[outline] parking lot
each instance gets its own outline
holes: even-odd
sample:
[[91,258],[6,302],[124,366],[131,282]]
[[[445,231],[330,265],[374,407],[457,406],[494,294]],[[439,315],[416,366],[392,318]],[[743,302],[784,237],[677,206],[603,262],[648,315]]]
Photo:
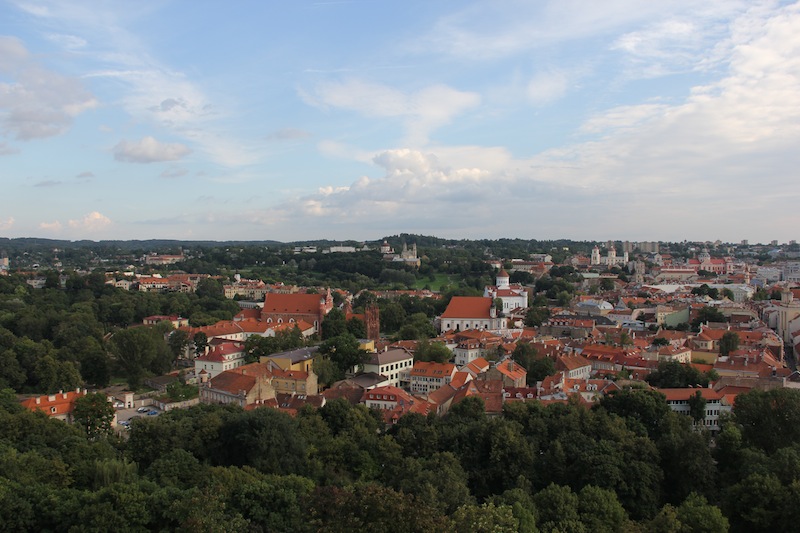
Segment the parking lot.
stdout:
[[[160,415],[163,412],[155,406],[147,406],[139,408],[132,408],[118,409],[116,410],[117,420],[117,428],[123,430],[132,419],[141,418]],[[143,411],[139,411],[138,409],[143,409]]]

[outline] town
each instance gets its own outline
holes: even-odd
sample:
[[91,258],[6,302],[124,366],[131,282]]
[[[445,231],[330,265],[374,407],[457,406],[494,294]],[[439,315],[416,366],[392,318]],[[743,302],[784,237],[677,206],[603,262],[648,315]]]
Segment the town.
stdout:
[[[412,506],[426,506],[408,525],[408,530],[478,531],[481,519],[504,531],[664,530],[745,531],[789,528],[791,511],[769,500],[800,486],[800,375],[796,370],[800,341],[800,247],[796,242],[763,244],[707,242],[454,241],[404,233],[369,242],[253,243],[55,243],[2,239],[0,265],[0,386],[6,388],[5,424],[24,415],[97,447],[106,442],[102,466],[68,467],[62,482],[67,487],[83,476],[97,490],[141,476],[163,486],[215,488],[208,468],[254,468],[235,475],[244,487],[258,480],[262,489],[246,498],[260,510],[235,503],[239,488],[219,488],[214,497],[238,512],[209,518],[226,524],[276,530],[349,530],[380,526],[399,531],[395,521]],[[6,459],[2,475],[35,459],[29,454]],[[350,509],[358,501],[373,501],[375,515]],[[286,481],[294,504],[272,493]],[[17,428],[7,446],[32,438]],[[185,507],[182,520],[196,520],[199,509]],[[54,465],[30,475],[43,482]],[[167,521],[152,514],[143,527]],[[743,494],[752,499],[747,509],[739,504]],[[773,513],[766,519],[752,509]]]

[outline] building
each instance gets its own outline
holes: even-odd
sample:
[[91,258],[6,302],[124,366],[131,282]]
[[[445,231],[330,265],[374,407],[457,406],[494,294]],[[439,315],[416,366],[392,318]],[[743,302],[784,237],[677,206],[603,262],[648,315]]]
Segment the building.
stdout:
[[526,386],[526,380],[527,372],[523,367],[509,358],[499,362],[484,373],[480,374],[479,379],[493,381],[498,380],[502,381],[504,388],[520,388]]
[[690,398],[699,393],[705,401],[704,416],[703,420],[694,423],[695,427],[703,427],[713,433],[718,432],[720,428],[719,423],[720,415],[725,413],[729,414],[732,410],[732,406],[726,402],[722,394],[709,388],[669,388],[665,389],[655,389],[665,395],[667,403],[672,411],[689,416],[691,411]]
[[426,394],[435,390],[442,386],[450,383],[457,371],[456,366],[451,363],[439,363],[416,361],[411,369],[410,382],[411,392],[415,394]]
[[297,293],[290,294],[268,293],[264,299],[264,305],[261,311],[261,320],[268,323],[279,323],[304,321],[314,326],[315,331],[319,331],[320,326],[324,318],[333,308],[333,302],[331,293],[329,288],[324,295],[317,294]]
[[496,278],[496,286],[486,286],[484,292],[484,297],[488,297],[494,299],[500,299],[502,302],[502,313],[508,313],[517,308],[527,309],[528,305],[528,293],[522,285],[516,284],[510,284],[510,279],[509,274],[501,268]]
[[507,319],[498,316],[492,297],[478,297],[454,296],[441,316],[440,328],[442,332],[452,330],[461,331],[471,329],[482,329],[495,331],[507,329]]
[[404,349],[391,349],[386,351],[370,354],[370,358],[363,366],[363,372],[372,372],[386,377],[388,381],[388,385],[395,387],[408,386],[410,382],[410,371],[414,364],[413,355]]
[[624,251],[622,257],[617,257],[615,246],[609,246],[606,257],[602,257],[600,251],[599,247],[595,246],[592,250],[590,264],[594,266],[602,265],[610,268],[615,266],[620,267],[626,266],[629,261],[629,256],[627,251]]
[[204,354],[194,358],[195,374],[202,383],[214,377],[225,371],[237,368],[245,364],[245,357],[244,344],[240,342],[228,341],[215,341],[210,344]]
[[177,315],[154,315],[143,318],[143,325],[155,325],[161,322],[166,321],[171,323],[175,329],[186,326],[189,327],[189,319],[181,317]]
[[276,393],[271,381],[272,375],[265,364],[256,363],[242,366],[236,369],[223,372],[206,382],[199,390],[200,403],[228,404],[232,403],[243,407],[274,399]]
[[64,392],[60,390],[58,394],[38,396],[21,401],[22,406],[32,411],[41,411],[51,418],[57,419],[69,423],[73,422],[72,416],[74,409],[76,400],[81,397],[86,396],[88,390],[79,388],[74,391]]

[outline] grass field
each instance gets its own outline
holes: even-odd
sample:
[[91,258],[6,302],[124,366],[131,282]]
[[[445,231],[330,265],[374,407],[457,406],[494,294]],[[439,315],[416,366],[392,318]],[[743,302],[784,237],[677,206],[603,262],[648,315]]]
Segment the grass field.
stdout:
[[435,280],[433,281],[426,277],[418,280],[415,286],[416,289],[423,289],[426,285],[433,291],[439,291],[443,285],[457,283],[457,280],[452,279],[451,277],[446,274],[441,273],[436,275]]

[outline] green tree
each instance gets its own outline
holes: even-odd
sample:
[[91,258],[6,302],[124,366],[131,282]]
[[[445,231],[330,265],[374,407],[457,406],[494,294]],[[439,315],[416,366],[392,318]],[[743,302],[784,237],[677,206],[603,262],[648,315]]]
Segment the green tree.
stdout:
[[465,505],[457,509],[453,516],[454,527],[457,532],[496,533],[515,533],[519,531],[519,522],[514,516],[512,507],[504,505],[496,506],[491,502],[480,505]]
[[187,331],[182,330],[173,330],[168,337],[168,344],[171,351],[176,358],[183,357],[190,342]]
[[729,356],[730,354],[738,349],[740,341],[739,335],[733,331],[727,331],[721,336],[719,343],[719,350],[720,356],[725,357]]
[[203,355],[208,344],[208,338],[206,333],[200,331],[195,334],[192,339],[194,346],[194,351],[197,356]]
[[418,344],[414,354],[415,360],[424,361],[428,361],[442,363],[449,361],[452,357],[452,353],[443,342],[431,342],[427,339],[423,339]]
[[364,321],[357,317],[353,317],[347,321],[346,326],[346,330],[354,336],[359,339],[363,339],[367,337],[366,325],[365,325]]
[[800,441],[800,391],[786,388],[778,388],[764,391],[755,389],[737,396],[733,413],[734,419],[741,427],[743,442],[747,445],[754,446],[770,454],[781,448],[788,447],[795,443]]
[[340,309],[334,308],[326,315],[321,326],[321,339],[326,340],[341,335],[347,332],[347,324],[344,312]]
[[618,500],[615,492],[590,485],[585,485],[578,494],[578,510],[581,521],[588,531],[600,533],[613,533],[624,530],[628,522],[627,513]]
[[169,370],[174,357],[163,337],[156,329],[145,327],[137,327],[118,331],[111,337],[110,342],[112,349],[117,361],[126,375],[130,388],[135,389],[139,387],[145,375],[152,373],[160,374]]
[[351,368],[362,365],[367,361],[368,355],[366,351],[361,348],[358,340],[351,333],[344,333],[344,334],[331,338],[323,342],[320,346],[320,354],[329,358],[336,366],[342,374],[349,372]]
[[704,497],[692,492],[681,505],[676,510],[676,516],[681,525],[680,531],[688,533],[726,533],[729,529],[729,523],[727,518],[723,515],[721,510],[717,507],[708,503]]
[[111,434],[112,430],[112,423],[115,413],[113,406],[104,393],[91,393],[76,399],[73,416],[77,425],[82,428],[85,433],[90,440],[94,440]]
[[687,402],[689,406],[689,413],[692,419],[697,423],[699,423],[705,419],[705,411],[707,402],[698,389],[694,395],[690,396]]

